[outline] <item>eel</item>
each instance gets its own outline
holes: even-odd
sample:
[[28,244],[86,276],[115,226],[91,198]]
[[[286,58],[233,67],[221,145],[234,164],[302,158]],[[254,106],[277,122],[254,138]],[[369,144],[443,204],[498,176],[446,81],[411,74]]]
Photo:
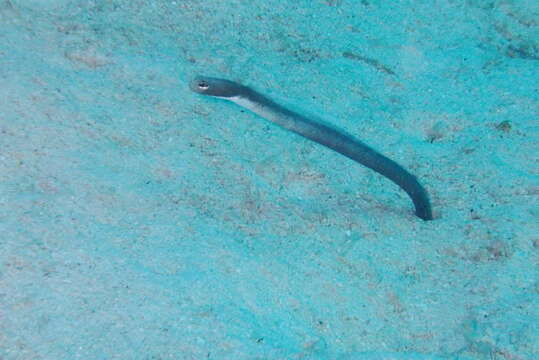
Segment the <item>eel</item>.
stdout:
[[197,76],[189,84],[190,89],[199,94],[227,100],[236,104],[285,129],[300,135],[339,153],[384,176],[396,184],[408,194],[414,204],[416,216],[426,221],[433,219],[432,211],[428,193],[413,174],[394,161],[376,151],[351,135],[319,120],[305,117],[278,104],[272,100],[251,88],[229,80],[202,76]]

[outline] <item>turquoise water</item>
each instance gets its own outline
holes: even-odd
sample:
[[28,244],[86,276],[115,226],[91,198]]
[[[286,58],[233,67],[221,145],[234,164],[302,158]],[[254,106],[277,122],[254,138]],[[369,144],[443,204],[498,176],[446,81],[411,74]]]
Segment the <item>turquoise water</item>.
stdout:
[[[518,360],[539,358],[539,202],[539,172],[539,2],[510,0],[364,1],[342,0],[277,1],[0,0],[0,283],[0,359],[483,359]],[[197,74],[221,77],[244,83],[303,114],[319,117],[349,132],[415,173],[431,194],[436,220],[419,221],[406,194],[386,179],[333,152],[279,128],[233,104],[193,94],[186,84]]]

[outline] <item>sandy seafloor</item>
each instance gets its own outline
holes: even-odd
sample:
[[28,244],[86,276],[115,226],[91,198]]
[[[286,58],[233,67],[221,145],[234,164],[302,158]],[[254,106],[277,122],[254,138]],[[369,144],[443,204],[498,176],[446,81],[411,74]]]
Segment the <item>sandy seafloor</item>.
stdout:
[[[190,0],[0,0],[0,359],[260,359],[478,359],[539,360],[539,1],[498,0],[383,1],[379,0],[214,1]],[[386,179],[333,152],[275,126],[233,104],[193,94],[186,84],[196,74],[224,77],[247,84],[298,111],[318,116],[352,133],[417,174],[430,193],[437,220],[425,223],[414,216],[408,196]]]

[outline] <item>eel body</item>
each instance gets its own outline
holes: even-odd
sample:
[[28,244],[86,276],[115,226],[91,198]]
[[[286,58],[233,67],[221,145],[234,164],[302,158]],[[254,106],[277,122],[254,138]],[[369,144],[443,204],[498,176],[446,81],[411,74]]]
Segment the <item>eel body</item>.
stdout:
[[379,173],[395,183],[409,195],[415,207],[415,215],[424,220],[433,220],[432,212],[428,194],[416,177],[394,161],[384,156],[349,134],[317,120],[308,118],[300,114],[287,109],[261,94],[250,88],[228,80],[223,79],[200,76],[191,81],[190,88],[196,93],[229,100],[278,125],[286,129],[327,147]]

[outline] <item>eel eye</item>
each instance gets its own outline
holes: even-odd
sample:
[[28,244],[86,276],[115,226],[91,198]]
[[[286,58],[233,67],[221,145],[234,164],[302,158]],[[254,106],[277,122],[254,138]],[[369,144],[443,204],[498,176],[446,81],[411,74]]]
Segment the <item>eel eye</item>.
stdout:
[[199,89],[203,90],[207,90],[209,88],[209,84],[206,81],[202,80],[200,81],[199,81],[197,85]]

